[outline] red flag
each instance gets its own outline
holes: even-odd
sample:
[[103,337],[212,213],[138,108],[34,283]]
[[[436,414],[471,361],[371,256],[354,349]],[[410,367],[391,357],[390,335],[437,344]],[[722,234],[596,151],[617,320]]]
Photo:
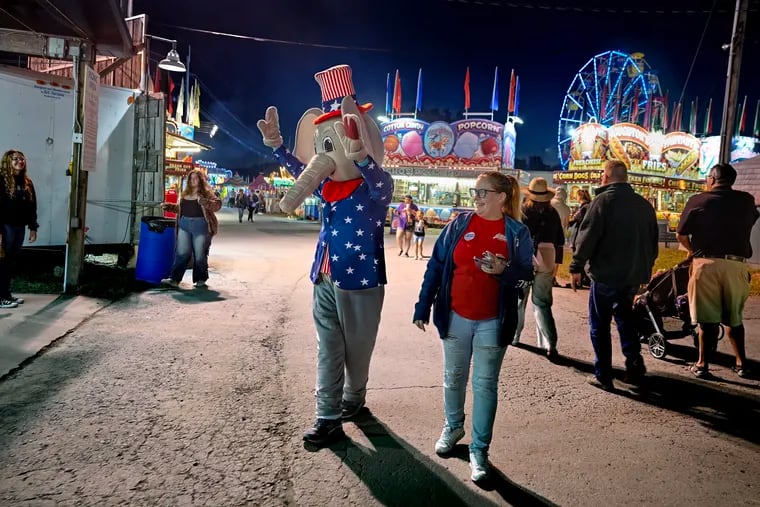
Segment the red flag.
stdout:
[[662,123],[661,127],[665,133],[668,129],[669,117],[668,111],[669,105],[669,93],[667,90],[662,103]]
[[169,74],[168,79],[168,93],[167,97],[168,111],[170,115],[173,115],[174,110],[173,103],[173,95],[174,85],[173,80]]
[[704,131],[704,135],[709,135],[712,130],[712,100],[710,97],[706,113]]
[[153,92],[158,94],[161,90],[160,84],[161,78],[160,68],[158,66],[156,69],[155,79],[153,85]]
[[631,112],[631,117],[630,122],[636,123],[639,111],[639,90],[640,89],[636,88],[634,95],[632,107]]
[[466,72],[464,83],[464,90],[465,104],[464,106],[465,110],[469,110],[471,104],[470,97],[470,74],[469,67],[467,67]]
[[401,95],[401,81],[398,69],[396,71],[393,95],[393,111],[399,114],[401,113],[402,96]]
[[509,93],[508,102],[508,113],[513,113],[515,109],[516,101],[516,78],[514,68],[511,72]]
[[739,135],[746,129],[747,111],[747,96],[745,95],[744,101],[742,107],[742,112],[739,127],[737,134]]
[[652,105],[656,98],[652,95],[650,95],[649,99],[646,104],[645,109],[643,123],[643,127],[649,131],[651,126],[651,121]]
[[602,89],[601,100],[601,107],[600,114],[601,118],[599,118],[600,123],[603,122],[603,121],[607,114],[607,92],[606,87]]

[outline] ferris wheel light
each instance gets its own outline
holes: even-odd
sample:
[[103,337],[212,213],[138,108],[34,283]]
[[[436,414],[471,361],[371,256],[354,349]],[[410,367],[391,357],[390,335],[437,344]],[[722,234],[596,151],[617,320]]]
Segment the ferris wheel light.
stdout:
[[567,134],[572,137],[575,133],[577,128],[571,127],[567,129]]

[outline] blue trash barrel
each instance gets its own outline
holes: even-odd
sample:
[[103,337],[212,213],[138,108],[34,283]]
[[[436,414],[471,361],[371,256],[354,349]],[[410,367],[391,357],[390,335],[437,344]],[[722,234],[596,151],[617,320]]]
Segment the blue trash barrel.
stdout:
[[176,220],[155,216],[144,216],[141,220],[140,238],[135,273],[136,279],[150,283],[157,284],[164,278],[169,277],[173,261],[176,237],[175,232]]

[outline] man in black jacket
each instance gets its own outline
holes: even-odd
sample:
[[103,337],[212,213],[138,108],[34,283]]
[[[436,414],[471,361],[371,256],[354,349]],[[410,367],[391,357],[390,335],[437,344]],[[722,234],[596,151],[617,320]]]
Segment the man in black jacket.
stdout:
[[575,251],[569,269],[572,277],[571,282],[574,289],[580,285],[581,275],[588,262],[588,272],[592,281],[589,298],[589,312],[590,334],[595,353],[595,375],[590,381],[608,391],[614,390],[612,370],[611,321],[614,316],[620,338],[622,351],[626,359],[626,382],[637,383],[646,372],[632,312],[633,299],[640,285],[649,281],[653,265],[658,253],[658,231],[655,211],[647,200],[637,194],[627,182],[627,169],[624,163],[617,161],[608,161],[605,166],[601,183],[578,231]]

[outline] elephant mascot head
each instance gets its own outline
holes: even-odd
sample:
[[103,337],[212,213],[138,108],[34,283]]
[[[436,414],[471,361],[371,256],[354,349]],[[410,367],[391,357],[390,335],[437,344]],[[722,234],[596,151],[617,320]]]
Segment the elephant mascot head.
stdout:
[[[368,156],[381,163],[384,153],[384,147],[379,127],[367,113],[373,108],[372,104],[358,105],[352,81],[351,68],[347,65],[339,65],[317,73],[314,77],[322,91],[322,109],[314,108],[305,111],[298,123],[293,153],[300,162],[309,161],[295,183],[280,202],[280,208],[287,213],[292,212],[327,179],[338,182],[359,178],[361,174],[354,162],[360,162]],[[259,120],[258,126],[264,137],[264,144],[277,149],[282,144],[276,107],[269,107],[264,120]]]

